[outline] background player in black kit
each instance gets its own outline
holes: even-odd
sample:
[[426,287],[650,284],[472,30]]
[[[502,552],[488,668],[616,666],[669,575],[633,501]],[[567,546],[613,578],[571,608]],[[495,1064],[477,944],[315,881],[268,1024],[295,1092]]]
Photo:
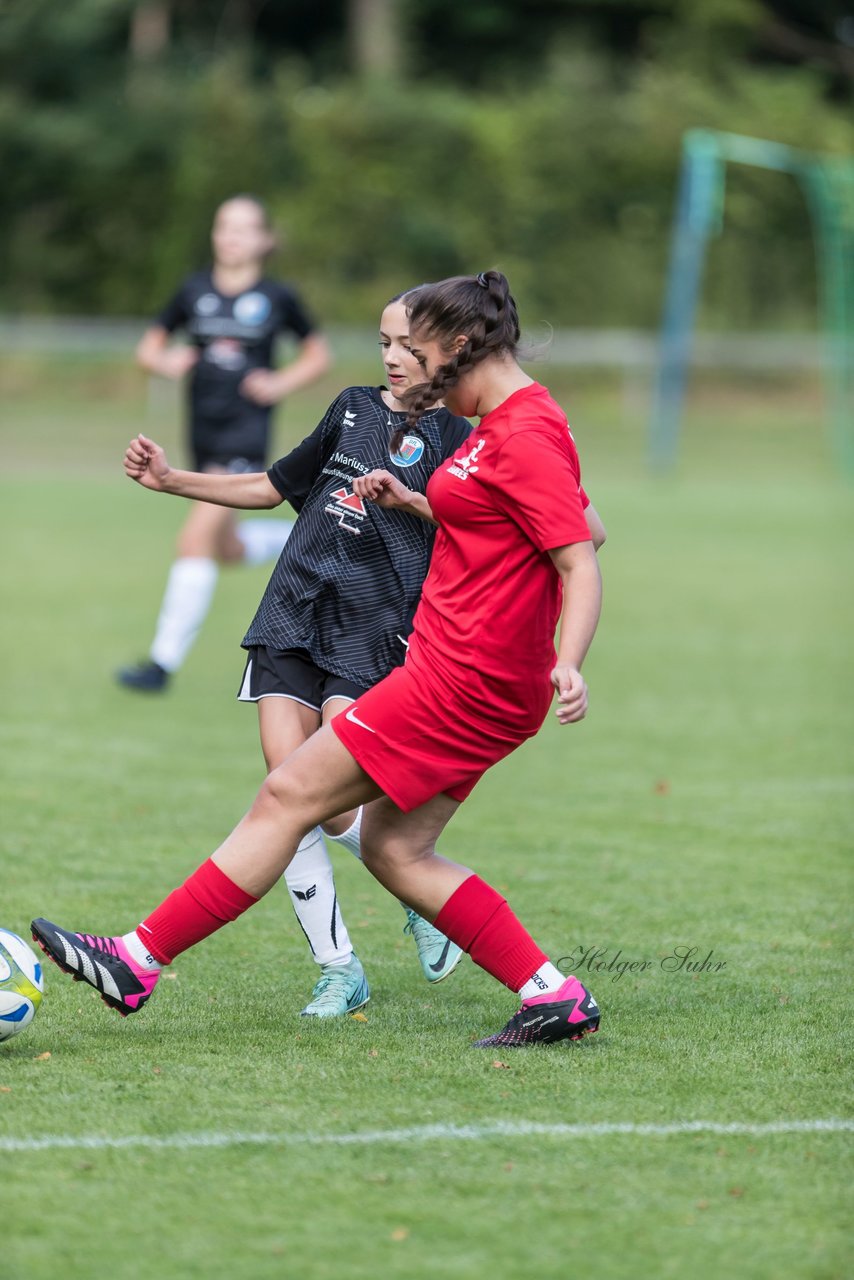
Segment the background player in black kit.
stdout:
[[[313,433],[265,473],[214,476],[171,470],[161,448],[142,436],[130,444],[124,461],[127,474],[148,488],[236,508],[274,507],[286,499],[300,512],[243,643],[248,655],[239,698],[258,703],[261,740],[268,770],[274,769],[320,727],[403,661],[413,613],[418,602],[433,543],[434,526],[409,514],[365,503],[353,493],[353,480],[379,467],[398,475],[410,490],[423,493],[432,473],[470,435],[471,423],[433,407],[419,421],[417,432],[406,431],[406,414],[397,397],[424,378],[408,347],[407,296],[390,301],[381,317],[380,344],[389,387],[350,387],[339,395]],[[337,902],[332,867],[318,827],[304,838],[285,875],[294,908],[322,973],[303,1015],[327,1017],[354,1011],[369,1000],[369,989],[362,965],[355,956]],[[409,909],[406,929],[414,935],[425,976],[434,983],[449,975],[461,957],[461,950]],[[353,811],[323,825],[325,832],[358,856],[361,811]]]
[[[293,288],[264,277],[264,262],[276,242],[263,205],[253,197],[237,196],[226,201],[217,209],[212,230],[213,265],[188,277],[138,345],[137,361],[146,371],[175,379],[188,378],[189,446],[195,470],[207,472],[258,472],[266,466],[273,406],[284,397],[316,380],[331,364],[326,340],[318,333]],[[220,564],[257,563],[277,557],[292,527],[290,520],[237,522],[233,511],[195,502],[180,533],[148,660],[119,671],[117,679],[128,688],[146,692],[161,692],[184,660],[208,612],[216,586]],[[281,369],[272,368],[274,340],[284,333],[298,342],[297,358]],[[170,347],[170,336],[183,329],[192,345]]]

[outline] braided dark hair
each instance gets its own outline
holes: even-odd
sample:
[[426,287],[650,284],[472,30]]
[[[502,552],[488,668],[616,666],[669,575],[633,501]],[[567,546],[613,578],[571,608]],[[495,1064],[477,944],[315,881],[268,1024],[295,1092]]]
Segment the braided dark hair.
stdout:
[[[414,290],[408,305],[411,335],[416,329],[422,338],[438,341],[449,353],[448,361],[438,368],[430,381],[412,388],[400,397],[406,406],[408,427],[414,428],[426,409],[443,398],[447,390],[456,384],[463,375],[487,357],[503,353],[515,358],[518,351],[520,332],[517,309],[506,277],[498,270],[490,270],[475,276],[458,276]],[[459,335],[465,335],[467,340],[458,352],[452,352],[453,340]]]

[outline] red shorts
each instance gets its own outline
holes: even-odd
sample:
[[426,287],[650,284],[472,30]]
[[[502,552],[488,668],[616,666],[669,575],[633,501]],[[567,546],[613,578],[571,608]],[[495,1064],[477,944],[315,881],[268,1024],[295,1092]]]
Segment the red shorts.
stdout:
[[408,658],[406,665],[396,669],[331,721],[333,730],[357,762],[403,812],[409,812],[441,793],[462,802],[487,770],[538,731],[551,700],[551,690],[543,686],[542,714],[520,714],[516,722],[505,714],[497,720],[487,714],[495,699],[487,681],[467,671],[464,696],[445,687],[440,694]]

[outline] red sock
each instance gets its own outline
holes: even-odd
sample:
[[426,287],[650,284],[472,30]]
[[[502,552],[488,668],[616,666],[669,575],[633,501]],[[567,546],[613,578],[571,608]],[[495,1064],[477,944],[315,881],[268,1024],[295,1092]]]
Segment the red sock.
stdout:
[[523,927],[504,899],[490,886],[475,875],[471,875],[448,899],[434,921],[435,927],[468,953],[474,962],[516,993],[548,959]]
[[139,927],[140,937],[154,958],[161,964],[170,964],[175,957],[218,930],[225,924],[234,920],[257,901],[233,882],[212,860],[208,859],[177,889],[170,894]]

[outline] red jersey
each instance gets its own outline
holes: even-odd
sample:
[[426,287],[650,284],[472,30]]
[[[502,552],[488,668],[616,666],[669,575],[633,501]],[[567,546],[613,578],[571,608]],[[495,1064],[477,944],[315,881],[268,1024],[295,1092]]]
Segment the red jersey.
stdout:
[[561,581],[547,551],[591,538],[583,511],[587,501],[580,484],[580,465],[566,417],[544,387],[536,383],[519,390],[486,416],[453,457],[433,472],[426,493],[439,526],[428,574],[415,618],[407,663],[435,683],[435,677],[455,685],[470,668],[495,686],[500,704],[485,708],[487,715],[502,719],[529,715],[540,723],[552,696],[548,678],[555,662],[554,636],[562,602]]
[[580,487],[579,462],[565,417],[543,387],[535,384],[518,391],[481,421],[479,426],[431,478],[426,491],[439,527],[406,662],[332,720],[332,729],[365,771],[405,813],[442,793],[462,802],[488,768],[507,756],[540,728],[554,694],[549,677],[555,660],[554,635],[561,605],[561,582],[547,551],[591,538],[582,509],[588,500]]

